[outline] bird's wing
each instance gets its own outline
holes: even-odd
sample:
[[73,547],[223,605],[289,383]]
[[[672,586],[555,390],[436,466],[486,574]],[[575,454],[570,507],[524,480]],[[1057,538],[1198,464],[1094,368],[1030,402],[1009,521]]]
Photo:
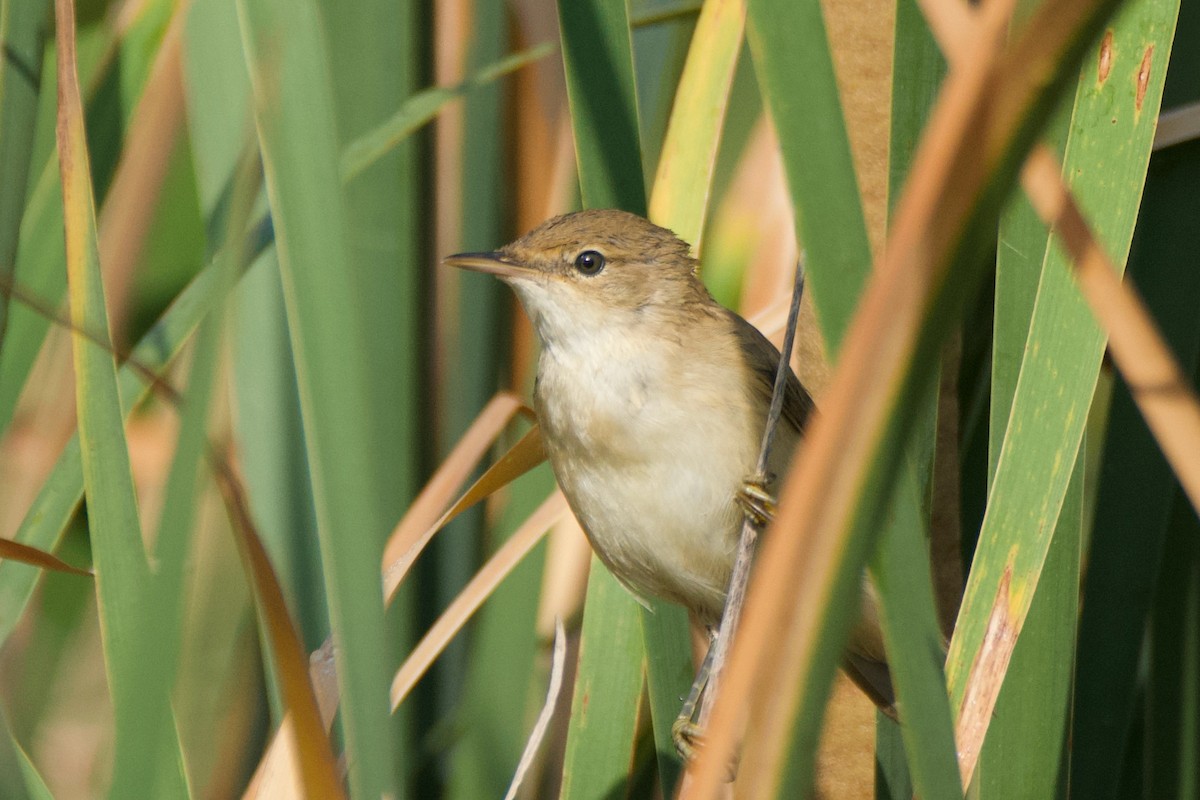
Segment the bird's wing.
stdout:
[[[885,714],[895,718],[895,698],[883,645],[873,587],[865,582],[862,615],[853,632],[842,662],[843,670]],[[769,407],[780,353],[756,328],[739,316],[731,312],[730,317],[744,356],[752,374],[752,390],[764,408]],[[809,417],[815,407],[814,402],[793,371],[788,369],[782,418],[797,433],[802,432]]]
[[[780,356],[779,352],[757,328],[735,313],[729,311],[729,316],[746,362],[752,375],[751,388],[762,401],[762,407],[769,407]],[[792,370],[788,368],[782,417],[797,432],[802,432],[809,416],[815,407],[811,397]]]
[[893,720],[897,720],[897,713],[894,692],[887,663],[866,658],[848,649],[843,655],[841,666],[845,673],[882,712]]
[[845,672],[884,713],[895,719],[895,696],[885,650],[881,625],[878,594],[873,582],[865,575],[862,580],[858,619],[852,628],[843,656],[842,667]]

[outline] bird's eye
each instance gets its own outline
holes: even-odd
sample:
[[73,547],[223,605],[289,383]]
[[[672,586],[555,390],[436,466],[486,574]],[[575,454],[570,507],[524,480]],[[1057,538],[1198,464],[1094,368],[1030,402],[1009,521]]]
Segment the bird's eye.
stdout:
[[579,254],[574,261],[574,266],[581,274],[589,276],[595,275],[602,271],[606,263],[605,257],[600,252],[592,250],[587,250]]

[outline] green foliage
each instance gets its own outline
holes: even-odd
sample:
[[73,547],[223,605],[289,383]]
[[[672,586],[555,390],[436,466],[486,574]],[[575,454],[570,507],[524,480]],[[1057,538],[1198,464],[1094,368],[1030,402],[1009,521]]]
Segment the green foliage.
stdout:
[[643,690],[643,650],[641,632],[637,620],[637,603],[594,556],[589,575],[585,617],[580,637],[580,659],[571,708],[571,719],[563,768],[562,797],[572,800],[627,795],[632,779],[630,772],[634,754],[640,700]]
[[259,130],[297,380],[316,518],[332,624],[339,634],[337,657],[342,703],[341,714],[348,746],[357,754],[350,767],[350,790],[364,797],[396,792],[387,706],[387,672],[382,597],[376,585],[386,522],[383,512],[383,473],[377,469],[375,419],[367,359],[367,325],[361,310],[368,294],[364,270],[352,268],[349,204],[341,191],[337,116],[324,32],[315,2],[297,5],[247,0],[238,6],[254,97],[255,119]]
[[[556,536],[532,552],[460,631],[399,714],[388,716],[387,684],[427,625],[553,488],[547,467],[461,519],[421,557],[386,611],[379,581],[385,542],[429,475],[498,389],[528,389],[533,348],[506,289],[487,276],[442,276],[436,263],[449,252],[491,250],[573,203],[648,213],[696,244],[731,223],[726,205],[769,216],[767,193],[747,195],[742,169],[785,182],[820,332],[840,380],[852,338],[881,321],[858,318],[863,299],[902,257],[871,251],[846,95],[862,87],[836,73],[825,3],[776,0],[558,0],[556,30],[548,2],[471,1],[462,18],[411,0],[83,3],[76,29],[78,96],[61,83],[49,0],[0,0],[0,536],[95,567],[95,580],[0,560],[0,795],[240,796],[292,702],[279,689],[281,605],[257,618],[230,531],[257,530],[305,648],[333,638],[339,701],[330,741],[344,753],[352,797],[500,797],[514,774],[549,679],[544,625],[561,615],[578,654],[519,797],[605,798],[677,791],[684,771],[669,732],[693,672],[687,614],[660,600],[643,609],[593,557],[588,570]],[[821,594],[777,621],[763,654],[797,669],[751,689],[749,722],[782,719],[768,748],[741,755],[748,796],[799,797],[826,779],[815,755],[833,674],[854,620],[864,573],[874,582],[901,722],[878,725],[878,797],[963,797],[959,758],[981,675],[997,676],[971,797],[1195,797],[1199,780],[1197,518],[1142,419],[1134,392],[1104,367],[1107,338],[1076,284],[1067,247],[1017,190],[1020,166],[1035,142],[1050,147],[1103,250],[1136,285],[1189,376],[1200,364],[1196,224],[1200,148],[1194,138],[1151,155],[1159,107],[1194,104],[1200,11],[1177,0],[1065,0],[1056,11],[1020,2],[1000,75],[989,75],[966,155],[938,177],[922,136],[947,125],[987,47],[944,59],[917,2],[899,0],[894,18],[887,199],[890,235],[904,235],[904,202],[936,185],[952,196],[892,299],[909,326],[861,389],[880,401],[854,424],[870,441],[837,455],[864,459],[837,498],[840,524],[824,572],[798,563],[790,577]],[[940,565],[928,546],[948,487],[968,510],[967,541],[978,539],[948,654],[931,590]],[[121,183],[145,166],[135,136],[171,117],[183,125],[150,198],[121,198]],[[760,281],[744,231],[733,230],[705,274],[727,298]],[[967,319],[976,321],[955,373],[974,402],[939,420],[935,397],[944,343]],[[246,507],[221,503],[211,478],[213,450],[228,453]],[[764,114],[778,135],[778,166],[751,151]],[[944,476],[945,447],[968,454]],[[69,752],[62,731],[91,738]],[[297,656],[288,686],[305,689]],[[957,441],[937,436],[957,420]],[[811,624],[802,649],[796,619]]]

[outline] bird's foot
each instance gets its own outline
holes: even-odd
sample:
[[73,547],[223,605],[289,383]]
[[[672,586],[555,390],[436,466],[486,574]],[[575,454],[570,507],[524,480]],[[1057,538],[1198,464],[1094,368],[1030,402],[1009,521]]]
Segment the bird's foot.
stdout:
[[690,718],[681,714],[673,723],[671,728],[672,738],[676,751],[685,764],[691,762],[696,755],[703,741],[703,731],[699,724]]
[[[692,762],[697,756],[704,743],[704,732],[702,727],[696,722],[682,715],[675,720],[672,726],[672,738],[677,752],[685,764]],[[724,778],[727,783],[733,782],[736,777],[738,762],[736,754],[728,764]]]
[[774,496],[766,489],[766,479],[760,476],[756,476],[747,479],[739,489],[736,498],[747,518],[758,527],[766,527],[773,519],[776,512],[776,502]]

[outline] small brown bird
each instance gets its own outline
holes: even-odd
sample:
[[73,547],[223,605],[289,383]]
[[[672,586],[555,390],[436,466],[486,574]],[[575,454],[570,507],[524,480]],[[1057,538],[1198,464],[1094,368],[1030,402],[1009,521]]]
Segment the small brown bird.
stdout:
[[[683,605],[706,629],[715,630],[721,616],[744,512],[738,499],[754,473],[780,354],[755,327],[714,300],[697,276],[697,263],[684,240],[638,216],[617,210],[591,210],[556,217],[496,252],[453,254],[444,263],[497,276],[513,287],[532,322],[541,347],[533,398],[548,456],[559,485],[600,559],[635,597],[659,596]],[[889,710],[894,702],[872,592],[865,588],[863,616],[852,636],[843,667],[878,705]],[[768,492],[774,493],[814,406],[808,392],[789,369],[781,419],[769,467]]]

